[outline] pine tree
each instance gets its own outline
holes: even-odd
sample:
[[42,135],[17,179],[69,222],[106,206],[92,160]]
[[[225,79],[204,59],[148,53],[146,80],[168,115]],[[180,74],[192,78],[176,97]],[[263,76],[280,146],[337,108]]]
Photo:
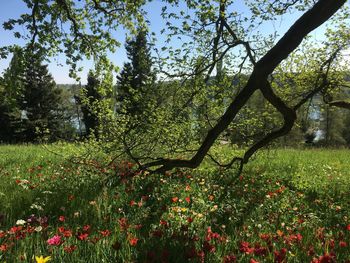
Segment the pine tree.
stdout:
[[97,102],[101,100],[102,98],[101,94],[97,91],[100,84],[100,81],[93,71],[90,71],[88,75],[87,85],[83,88],[82,92],[82,96],[79,100],[81,104],[81,108],[83,115],[83,121],[85,125],[86,133],[89,137],[93,132],[96,138],[98,134],[97,130],[99,123],[98,112],[97,114],[96,109],[94,106]]
[[39,53],[34,53],[29,51],[26,57],[26,65],[23,78],[23,94],[21,100],[21,106],[23,118],[24,131],[22,135],[23,140],[32,142],[47,138],[54,141],[60,132],[60,123],[65,120],[62,117],[61,90],[57,89],[54,80],[48,71],[47,66],[42,64],[43,58]]
[[152,69],[152,62],[150,48],[147,42],[147,31],[143,29],[139,29],[138,34],[132,39],[126,42],[125,49],[126,47],[127,56],[130,62],[125,63],[119,76],[117,77],[118,81],[118,89],[117,102],[119,105],[119,110],[123,110],[129,115],[136,116],[148,111],[148,106],[150,102],[152,95],[151,89],[154,87],[155,78],[155,74]]
[[19,47],[15,47],[13,52],[13,56],[8,69],[5,70],[3,78],[1,79],[0,88],[0,124],[1,122],[0,131],[0,141],[7,142],[15,142],[18,134],[20,130],[20,124],[21,112],[19,102],[23,92],[23,78],[22,80],[24,69],[24,54],[23,50]]

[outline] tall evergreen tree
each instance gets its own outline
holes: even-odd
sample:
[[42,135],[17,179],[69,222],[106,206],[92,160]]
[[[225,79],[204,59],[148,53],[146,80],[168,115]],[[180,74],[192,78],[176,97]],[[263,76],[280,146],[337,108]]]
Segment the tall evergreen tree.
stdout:
[[26,65],[23,80],[23,96],[21,99],[21,108],[23,112],[23,122],[24,126],[23,139],[26,141],[36,141],[43,138],[54,139],[59,133],[60,122],[62,122],[61,99],[61,90],[56,88],[56,85],[52,77],[49,73],[46,65],[42,65],[43,58],[40,53],[34,53],[29,51],[26,55]]
[[1,122],[0,131],[0,141],[7,142],[15,142],[17,138],[17,134],[20,130],[20,124],[21,112],[19,102],[21,98],[23,91],[23,75],[25,64],[24,58],[24,54],[23,50],[19,47],[15,47],[13,52],[13,56],[8,69],[5,70],[3,78],[1,79],[0,88],[0,124]]
[[98,92],[99,84],[100,86],[100,81],[94,72],[90,71],[88,75],[87,84],[82,90],[82,96],[79,100],[81,104],[81,108],[83,115],[83,120],[85,127],[87,136],[91,136],[93,132],[96,138],[98,134],[97,130],[99,123],[98,113],[96,108],[94,107],[102,98],[101,94]]
[[126,42],[125,49],[126,47],[127,56],[130,62],[125,63],[121,72],[117,79],[118,80],[117,101],[120,110],[124,110],[128,114],[135,116],[140,114],[149,110],[147,105],[150,105],[151,95],[152,94],[151,90],[154,86],[156,76],[154,71],[152,69],[152,62],[150,48],[147,39],[147,31],[144,29],[139,29],[138,34],[132,39]]

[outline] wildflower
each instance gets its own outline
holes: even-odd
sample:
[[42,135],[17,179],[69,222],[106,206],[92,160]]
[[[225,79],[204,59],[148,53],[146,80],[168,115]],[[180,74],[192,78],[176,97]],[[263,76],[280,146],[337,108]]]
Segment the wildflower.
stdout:
[[347,243],[344,241],[340,241],[339,244],[340,247],[347,247]]
[[75,245],[71,245],[69,246],[65,246],[64,249],[65,252],[70,253],[74,252],[77,248],[77,246]]
[[91,227],[90,225],[87,225],[83,226],[83,231],[85,232],[89,232],[89,231]]
[[16,227],[18,226],[13,226],[15,227],[11,227],[9,231],[10,234],[14,234],[22,230],[23,227],[21,226]]
[[44,258],[43,256],[38,257],[37,255],[35,258],[37,263],[45,263],[51,260],[51,256],[48,256]]
[[173,204],[174,203],[178,202],[179,198],[177,197],[173,197],[172,200]]
[[278,236],[282,237],[284,235],[283,231],[279,230],[276,231],[278,232],[276,232]]
[[64,222],[65,221],[65,217],[61,215],[61,217],[60,215],[58,220],[61,222]]
[[1,245],[0,246],[0,251],[4,252],[8,249],[8,245],[4,244],[3,244]]
[[240,244],[240,246],[239,250],[243,253],[247,254],[251,254],[254,253],[254,248],[251,247],[249,242],[242,241]]
[[250,263],[259,263],[259,261],[254,260],[256,259],[251,258],[249,262]]
[[21,219],[16,221],[16,225],[22,225],[26,224],[26,221]]
[[215,246],[211,244],[207,241],[204,241],[203,245],[203,249],[207,252],[214,253],[216,250]]
[[279,251],[274,251],[275,261],[276,262],[281,263],[279,262],[284,262],[286,256],[287,250],[286,248],[283,248]]
[[0,231],[0,238],[2,238],[6,236],[6,232],[1,230]]
[[325,254],[321,256],[318,258],[314,258],[312,261],[312,263],[330,263],[335,262],[335,256],[327,253],[325,253]]
[[190,197],[186,197],[185,200],[187,203],[190,203],[191,199]]
[[119,225],[121,230],[123,231],[127,230],[129,226],[127,218],[123,217],[124,218],[120,218],[118,221]]
[[81,233],[79,234],[78,232],[77,237],[77,239],[81,241],[87,240],[88,236],[88,233]]
[[129,240],[130,245],[132,246],[136,246],[138,242],[139,239],[134,237],[131,237]]
[[72,231],[68,229],[66,229],[63,227],[59,227],[58,230],[61,234],[63,234],[64,237],[71,237],[72,235]]
[[62,243],[61,236],[57,235],[56,235],[51,238],[47,240],[47,243],[50,245],[54,246],[58,246]]
[[104,230],[100,231],[100,232],[103,237],[106,237],[110,235],[112,233],[108,230]]
[[268,252],[268,249],[265,247],[261,246],[258,244],[256,244],[254,248],[254,254],[257,256],[266,256]]
[[260,238],[265,241],[267,241],[272,237],[270,235],[266,233],[262,233],[261,235],[260,233]]
[[168,226],[168,222],[164,220],[160,220],[160,225],[167,226]]

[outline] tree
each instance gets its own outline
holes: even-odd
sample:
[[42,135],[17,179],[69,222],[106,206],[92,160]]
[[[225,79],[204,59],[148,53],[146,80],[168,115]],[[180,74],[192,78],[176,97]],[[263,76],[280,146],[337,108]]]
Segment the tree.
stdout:
[[[271,2],[267,0],[245,1],[250,9],[252,15],[244,15],[231,12],[230,6],[235,1],[223,0],[216,2],[195,0],[184,2],[190,12],[168,13],[166,5],[162,10],[163,17],[169,20],[176,19],[174,23],[167,21],[168,27],[169,43],[175,38],[185,41],[183,48],[165,48],[168,59],[161,59],[160,64],[162,74],[182,80],[191,79],[194,75],[203,74],[209,79],[217,63],[224,58],[230,61],[227,71],[236,75],[243,72],[250,77],[236,89],[232,89],[230,96],[226,98],[227,106],[209,129],[200,144],[193,143],[187,153],[193,156],[187,159],[175,154],[170,158],[157,155],[158,151],[148,150],[149,156],[138,158],[139,148],[158,149],[164,145],[145,147],[145,142],[134,145],[133,152],[127,152],[143,169],[154,168],[156,172],[163,172],[178,167],[196,168],[203,160],[217,140],[232,123],[255,92],[259,90],[265,99],[282,118],[278,128],[273,129],[253,143],[243,156],[233,157],[230,162],[221,166],[230,167],[235,161],[239,163],[240,170],[256,151],[291,131],[297,117],[297,110],[317,94],[326,94],[333,90],[336,79],[334,70],[342,51],[349,46],[349,37],[347,25],[348,13],[343,7],[347,0],[289,1],[279,0]],[[18,20],[11,20],[4,25],[11,30],[17,23],[28,25],[31,41],[40,43],[45,48],[56,51],[64,47],[73,69],[77,60],[83,55],[104,57],[106,49],[112,49],[117,45],[109,31],[116,28],[121,24],[131,29],[133,20],[144,26],[141,7],[144,1],[80,1],[78,6],[71,0],[42,1],[25,1],[32,12],[29,16],[23,16]],[[332,20],[335,30],[329,32],[327,41],[331,44],[325,43],[314,58],[309,63],[310,67],[303,81],[306,85],[297,85],[296,93],[293,97],[294,88],[287,89],[292,93],[285,94],[283,86],[290,83],[274,79],[274,74],[288,60],[292,54],[300,52],[299,47],[308,34],[328,20]],[[290,27],[282,37],[278,39],[271,36],[262,36],[256,28],[266,21],[272,21],[292,11],[300,11],[300,17]],[[164,113],[162,131],[174,126],[173,120],[168,116],[178,116],[198,99],[206,85],[200,85],[190,88],[184,84],[177,86],[183,93],[177,93],[179,102],[185,100],[183,107],[177,105],[179,112],[167,114],[161,108],[156,112]],[[331,99],[326,102],[333,106],[349,106],[348,102],[341,100],[334,101]],[[60,29],[58,21],[69,24],[71,35]],[[170,142],[182,137],[165,131],[164,135],[171,135]],[[195,64],[198,57],[204,57],[200,70]],[[170,6],[179,5],[179,0],[164,1]],[[48,26],[46,22],[49,15],[54,21]],[[168,148],[175,153],[180,149],[172,146]],[[342,10],[337,17],[333,19],[335,12]]]
[[2,125],[0,132],[0,141],[9,142],[14,142],[18,139],[17,137],[20,130],[21,112],[19,104],[23,91],[23,74],[25,65],[24,57],[24,53],[22,49],[16,46],[13,51],[13,56],[10,63],[9,68],[5,70],[3,78],[1,81],[0,94],[0,122]]
[[127,56],[130,62],[125,63],[121,72],[117,78],[118,80],[117,87],[117,102],[119,105],[119,110],[125,111],[125,113],[134,116],[143,114],[147,112],[150,113],[149,105],[152,98],[155,81],[156,76],[152,68],[152,61],[150,52],[150,48],[147,42],[147,32],[145,29],[139,28],[136,36],[126,42],[125,48],[127,53]]
[[42,64],[43,58],[42,53],[27,50],[25,68],[23,78],[23,92],[22,97],[20,100],[20,107],[24,116],[22,117],[23,127],[22,140],[32,142],[42,140],[42,139],[55,140],[61,135],[60,127],[60,123],[66,121],[62,117],[61,90],[57,89],[54,80],[48,71],[47,66]]
[[100,84],[100,81],[94,73],[91,70],[88,75],[87,85],[83,88],[82,93],[82,99],[80,99],[82,103],[83,122],[84,122],[87,136],[91,136],[93,133],[95,137],[98,137],[98,130],[99,122],[98,115],[95,109],[93,108],[96,103],[103,98],[100,93],[99,95],[98,88]]

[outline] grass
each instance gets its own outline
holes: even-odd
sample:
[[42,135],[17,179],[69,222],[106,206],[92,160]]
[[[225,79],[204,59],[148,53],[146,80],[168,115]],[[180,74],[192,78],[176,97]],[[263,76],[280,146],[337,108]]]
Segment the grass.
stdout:
[[[125,161],[105,167],[95,161],[82,164],[69,163],[64,157],[72,151],[73,146],[63,146],[62,157],[40,146],[0,146],[0,262],[35,262],[35,256],[52,256],[51,262],[248,262],[350,262],[350,160],[348,150],[322,150],[318,149],[298,150],[287,149],[262,151],[245,167],[242,175],[238,179],[233,170],[221,170],[208,161],[196,170],[181,170],[163,175],[152,175],[137,172],[132,164]],[[235,150],[220,148],[213,153],[219,160],[229,160]],[[62,149],[61,145],[53,150]]]

